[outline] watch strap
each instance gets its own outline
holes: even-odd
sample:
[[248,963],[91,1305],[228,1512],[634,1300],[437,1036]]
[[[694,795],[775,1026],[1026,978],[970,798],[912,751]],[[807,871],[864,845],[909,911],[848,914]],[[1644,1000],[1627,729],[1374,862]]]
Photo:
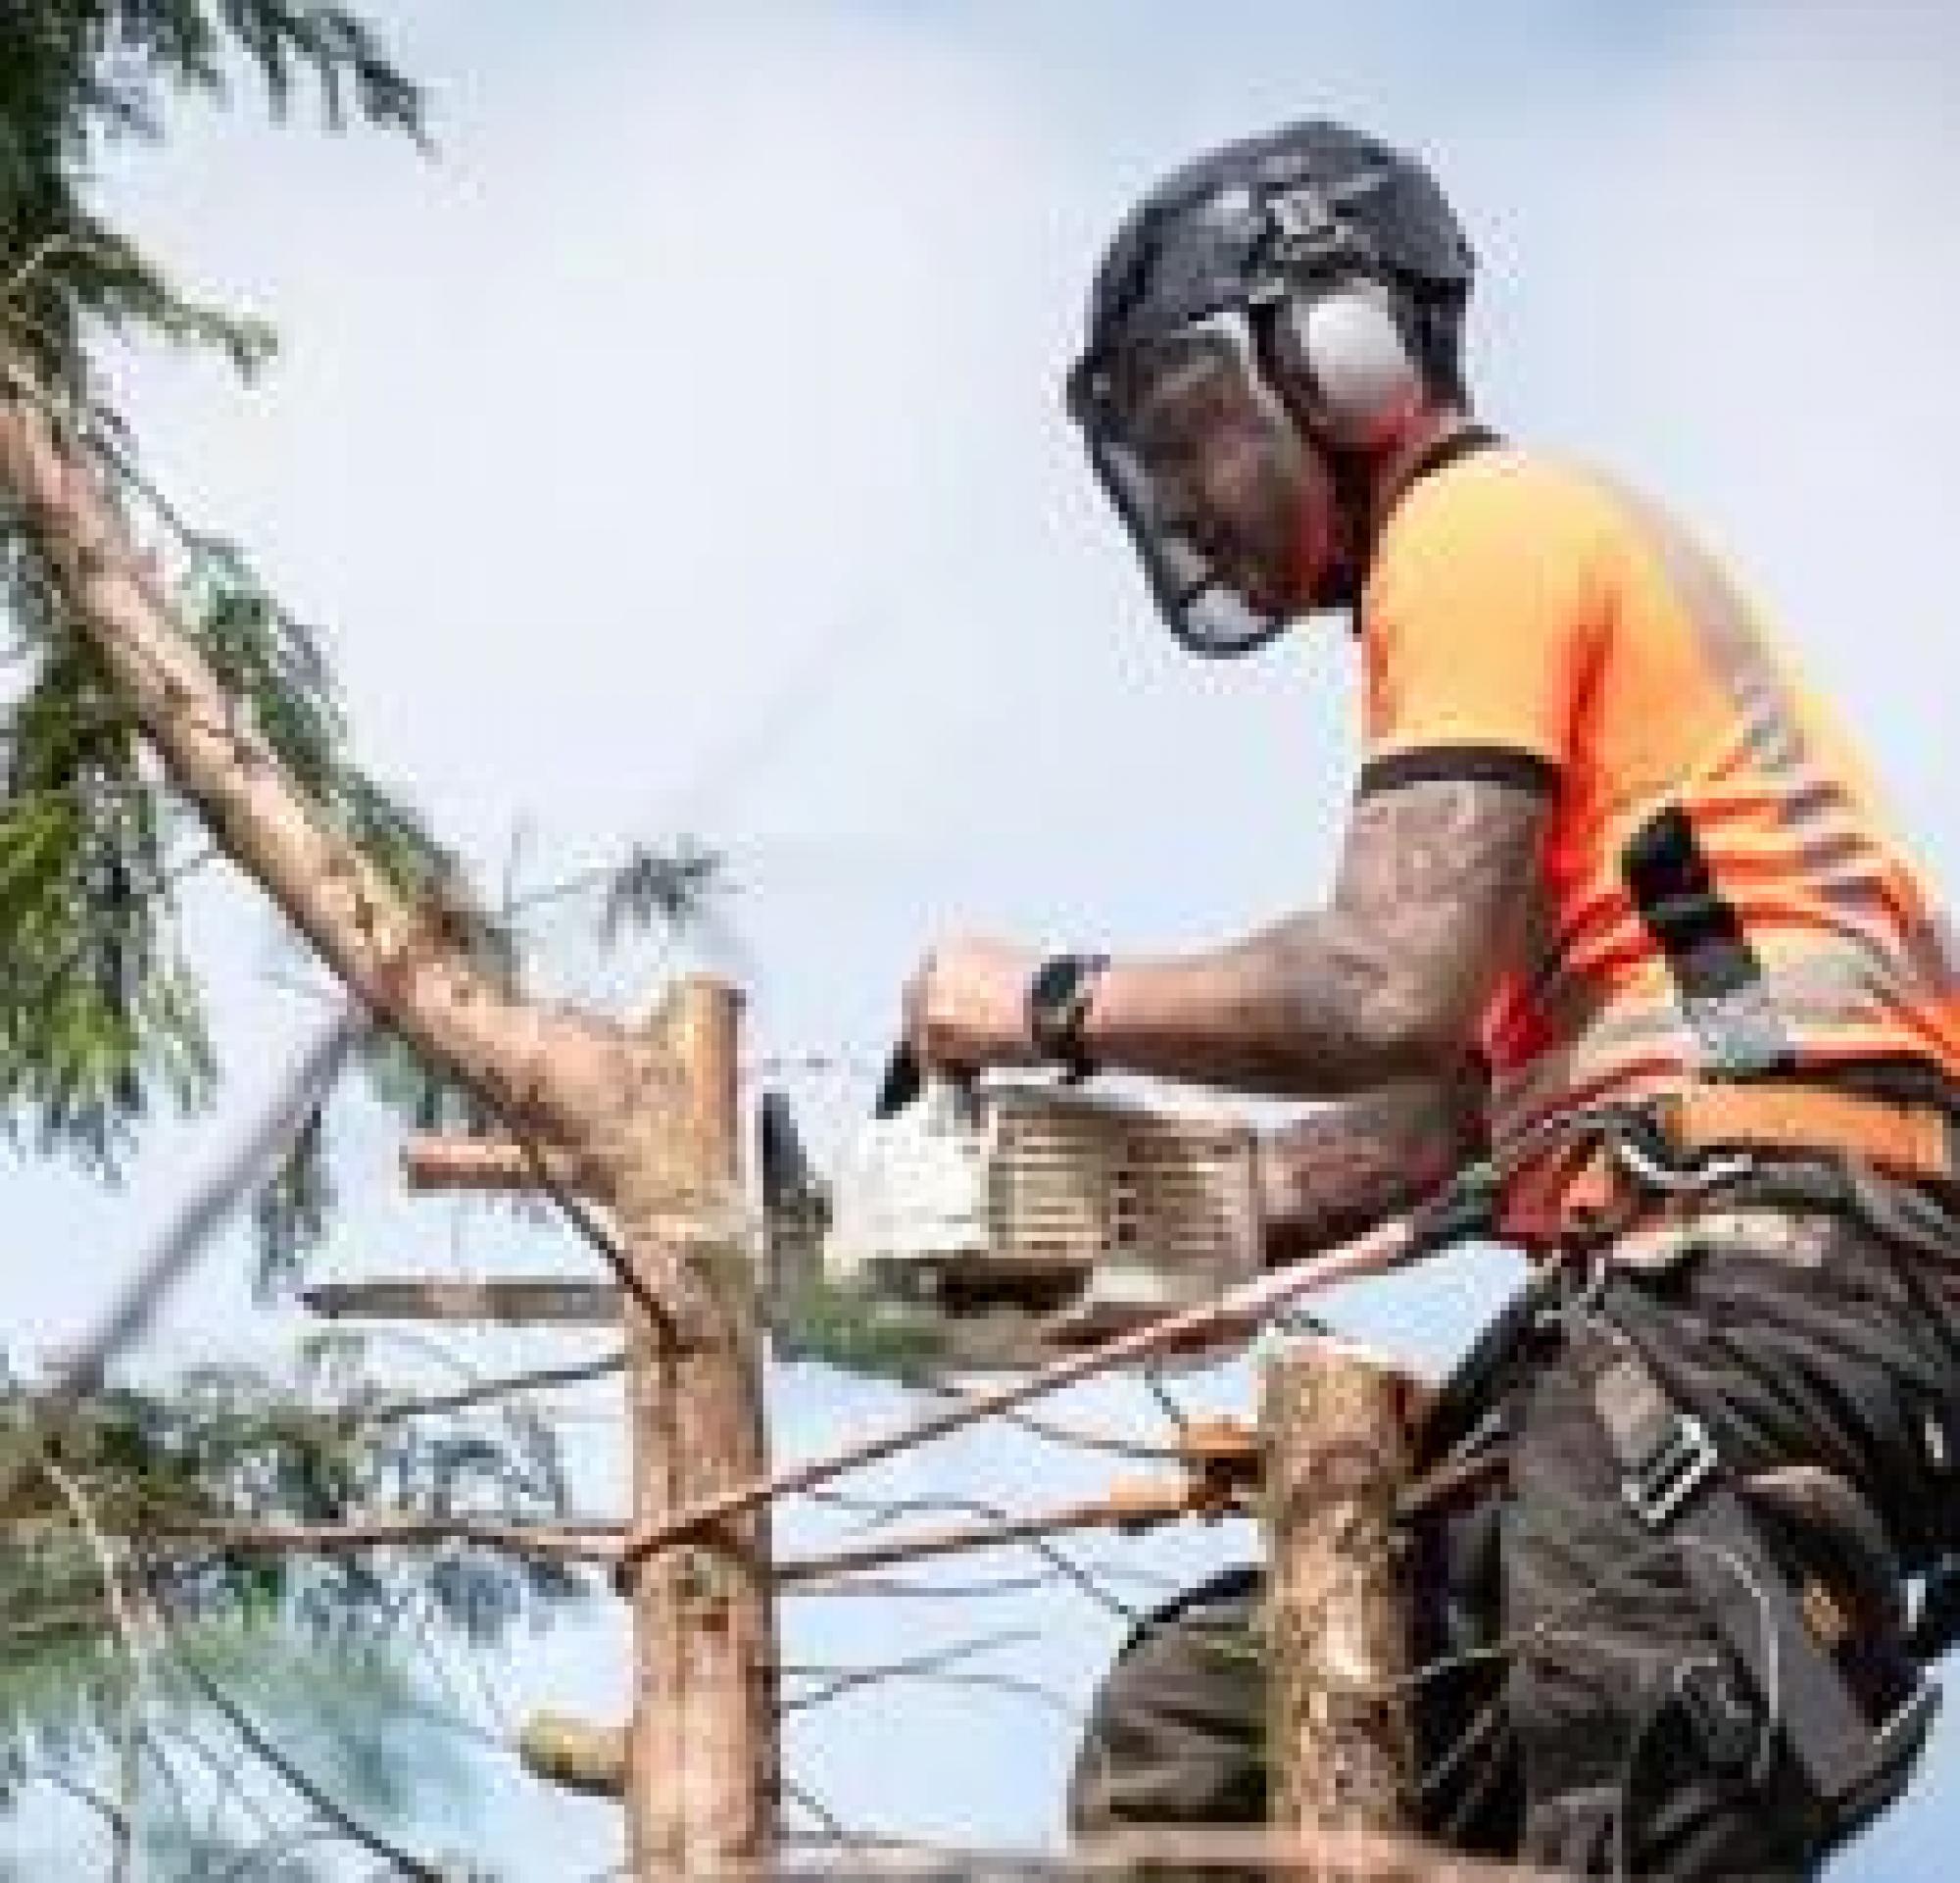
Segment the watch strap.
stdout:
[[1109,965],[1109,957],[1102,954],[1062,954],[1045,960],[1030,981],[1028,996],[1029,1032],[1043,1060],[1062,1066],[1071,1078],[1085,1078],[1097,1069],[1085,1047],[1083,1036],[1097,981]]

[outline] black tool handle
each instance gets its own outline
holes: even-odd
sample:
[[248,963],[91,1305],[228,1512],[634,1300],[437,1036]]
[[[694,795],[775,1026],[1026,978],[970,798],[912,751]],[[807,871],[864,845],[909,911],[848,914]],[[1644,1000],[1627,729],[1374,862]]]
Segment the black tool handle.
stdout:
[[893,1051],[887,1063],[874,1107],[874,1117],[887,1118],[904,1110],[918,1098],[923,1088],[923,1069],[917,1055],[908,1043],[902,1042]]

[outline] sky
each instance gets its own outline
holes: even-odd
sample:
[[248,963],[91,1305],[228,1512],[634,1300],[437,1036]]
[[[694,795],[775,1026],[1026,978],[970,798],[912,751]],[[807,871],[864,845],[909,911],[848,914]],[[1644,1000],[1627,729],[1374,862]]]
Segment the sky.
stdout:
[[[825,1143],[848,1127],[891,1033],[903,977],[934,934],[974,927],[1049,946],[1160,949],[1225,938],[1323,893],[1356,759],[1354,662],[1339,632],[1304,633],[1239,667],[1193,666],[1164,635],[1059,409],[1094,258],[1136,193],[1197,149],[1301,115],[1341,116],[1422,152],[1451,190],[1482,259],[1470,361],[1484,415],[1519,439],[1604,464],[1688,513],[1773,607],[1797,657],[1842,703],[1938,879],[1960,874],[1946,771],[1956,672],[1950,584],[1960,228],[1936,192],[1955,173],[1960,20],[1935,0],[1334,6],[1330,0],[403,0],[369,11],[433,96],[434,159],[374,135],[269,127],[253,108],[180,114],[167,145],[105,154],[102,198],[195,285],[267,315],[285,344],[261,384],[242,390],[217,366],[146,350],[115,363],[151,471],[189,515],[245,542],[281,597],[325,629],[362,753],[484,871],[535,882],[682,830],[726,846],[735,885],[713,936],[668,955],[740,976],[755,1058],[826,1056],[795,1094]],[[231,1077],[214,1117],[156,1129],[120,1194],[19,1160],[8,1171],[7,1346],[31,1360],[86,1326],[155,1216],[269,1087],[314,1014],[300,966],[252,893],[217,885],[191,911]],[[844,1816],[885,1829],[1031,1847],[1054,1839],[1073,1722],[1057,1709],[919,1688],[840,1706],[791,1733],[793,1769]],[[342,1120],[348,1207],[318,1272],[579,1262],[569,1245],[398,1195],[386,1128],[355,1103]],[[546,1796],[486,1758],[482,1800],[457,1838],[504,1853],[514,1878],[603,1868],[618,1835],[608,1808]],[[1462,1345],[1509,1271],[1477,1254],[1337,1304],[1342,1323],[1430,1365]],[[488,1669],[501,1708],[615,1706],[624,1690],[620,1617],[607,1606]],[[215,1259],[157,1333],[154,1365],[279,1348],[298,1322],[249,1308],[242,1249]],[[1945,1735],[1911,1800],[1839,1867],[1845,1877],[1932,1878],[1960,1820],[1960,1740]],[[1082,1698],[1122,1633],[1116,1618],[1056,1593],[980,1622],[1044,1630],[995,1662]],[[988,1439],[906,1464],[890,1481],[1044,1498],[1094,1487],[1095,1471]],[[808,1603],[789,1614],[790,1655],[825,1660],[952,1637],[975,1620]],[[792,1368],[775,1382],[775,1447],[787,1458],[896,1405],[880,1390]],[[643,1000],[654,963],[603,958],[568,918],[540,935],[542,983],[621,1011]],[[575,1407],[588,1508],[616,1509],[618,1454],[603,1393]],[[1233,1546],[1176,1537],[1120,1560],[1177,1569]],[[1243,1406],[1244,1370],[1179,1389]],[[1141,1422],[1149,1405],[1109,1392],[1088,1404]]]

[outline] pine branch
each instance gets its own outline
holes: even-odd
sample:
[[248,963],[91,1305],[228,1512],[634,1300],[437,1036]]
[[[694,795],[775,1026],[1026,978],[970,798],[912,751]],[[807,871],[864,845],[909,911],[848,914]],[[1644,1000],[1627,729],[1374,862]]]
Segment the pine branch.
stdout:
[[[0,347],[57,398],[74,439],[86,439],[116,467],[121,495],[143,501],[177,533],[210,617],[202,622],[205,651],[237,701],[295,774],[319,787],[373,855],[407,857],[421,833],[379,792],[338,764],[343,731],[316,644],[270,602],[231,547],[194,531],[136,471],[126,425],[97,398],[89,347],[103,330],[220,351],[244,374],[262,365],[273,343],[265,323],[184,293],[133,240],[91,209],[98,145],[105,136],[160,137],[169,101],[184,93],[220,103],[248,77],[281,116],[303,88],[315,92],[329,126],[358,120],[426,143],[425,99],[355,11],[311,0],[12,0],[0,10]],[[0,814],[0,925],[11,941],[0,988],[0,1130],[31,1129],[38,1150],[65,1149],[109,1174],[161,1092],[186,1111],[208,1100],[216,1075],[194,970],[177,951],[167,868],[158,847],[162,787],[135,771],[134,720],[75,628],[61,582],[15,493],[0,494],[0,604],[37,669],[3,719],[8,757]],[[297,1251],[318,1228],[320,1213],[275,1198],[261,1219],[267,1242]],[[65,825],[22,824],[42,786],[83,785],[84,802]],[[34,734],[55,733],[63,743],[36,752]]]
[[49,421],[38,391],[17,367],[9,374],[14,397],[0,409],[0,477],[32,519],[74,614],[182,790],[199,803],[216,836],[364,1003],[465,1084],[499,1098],[525,1130],[542,1128],[550,1138],[576,1139],[616,1076],[618,1046],[612,1028],[516,1003],[468,960],[443,922],[441,907],[412,902],[295,784],[265,738],[233,715],[223,689],[145,572],[94,472],[75,457]]

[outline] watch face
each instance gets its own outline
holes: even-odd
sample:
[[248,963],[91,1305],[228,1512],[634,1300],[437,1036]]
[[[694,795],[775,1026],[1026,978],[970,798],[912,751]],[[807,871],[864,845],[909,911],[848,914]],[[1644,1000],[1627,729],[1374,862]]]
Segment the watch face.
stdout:
[[1050,1016],[1057,1015],[1068,1003],[1074,992],[1080,976],[1080,964],[1075,957],[1057,957],[1045,962],[1036,972],[1031,989],[1031,1001],[1038,1012]]
[[1037,1048],[1046,1057],[1082,1069],[1087,1069],[1079,1035],[1087,1015],[1093,978],[1105,964],[1105,958],[1069,955],[1054,958],[1040,966],[1029,987],[1029,1027]]

